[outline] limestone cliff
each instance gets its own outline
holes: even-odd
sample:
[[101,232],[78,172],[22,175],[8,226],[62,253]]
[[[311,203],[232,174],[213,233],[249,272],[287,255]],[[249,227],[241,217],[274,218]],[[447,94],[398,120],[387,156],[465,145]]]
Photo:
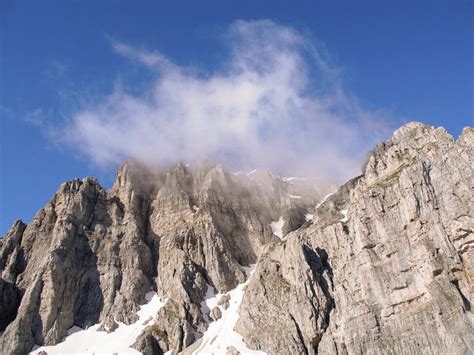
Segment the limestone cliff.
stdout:
[[289,349],[294,353],[347,354],[459,354],[474,353],[474,316],[471,306],[474,288],[474,150],[473,129],[466,129],[456,143],[445,131],[416,123],[411,123],[396,131],[391,140],[381,144],[371,153],[362,175],[343,185],[317,208],[312,221],[288,236],[288,240],[269,246],[263,254],[243,300],[237,329],[251,348],[262,349],[271,353],[281,353]]
[[[100,322],[102,331],[113,332],[119,322],[130,324],[138,320],[137,312],[146,301],[146,293],[154,289],[166,302],[140,336],[134,340],[134,347],[145,354],[158,354],[168,351],[191,353],[201,349],[211,324],[235,307],[235,288],[245,290],[234,330],[241,335],[248,348],[274,354],[360,354],[447,354],[474,353],[474,315],[471,306],[474,290],[474,130],[467,127],[456,142],[445,130],[411,122],[397,130],[391,139],[380,144],[370,153],[362,175],[347,182],[333,194],[323,199],[324,191],[315,189],[310,181],[283,178],[263,171],[233,174],[210,162],[188,166],[179,164],[164,170],[146,168],[135,163],[125,164],[118,173],[114,186],[107,192],[93,177],[64,183],[53,198],[28,225],[18,221],[0,242],[0,325],[2,354],[25,354],[35,345],[55,344],[61,341],[73,325],[85,328]],[[211,288],[223,295],[212,311],[205,307]],[[247,268],[254,263],[256,269],[247,281]],[[227,353],[237,353],[236,348],[228,347]]]
[[[53,198],[28,225],[17,221],[4,239],[0,251],[1,331],[5,329],[1,341],[3,354],[25,354],[35,345],[54,344],[62,340],[73,325],[85,328],[101,321],[104,331],[113,331],[119,322],[132,323],[138,319],[136,313],[150,288],[170,300],[157,316],[158,327],[154,333],[147,332],[144,337],[152,335],[157,349],[182,349],[196,340],[208,327],[199,306],[209,285],[220,291],[228,291],[245,280],[244,267],[257,261],[263,245],[279,239],[272,232],[270,224],[283,216],[294,230],[304,222],[304,216],[319,197],[313,186],[303,181],[288,182],[267,172],[255,172],[251,174],[230,174],[214,163],[206,162],[189,168],[179,163],[167,170],[151,170],[133,163],[125,164],[118,173],[115,184],[110,191],[104,190],[93,177],[64,183]],[[297,191],[305,193],[304,197],[292,198]]]

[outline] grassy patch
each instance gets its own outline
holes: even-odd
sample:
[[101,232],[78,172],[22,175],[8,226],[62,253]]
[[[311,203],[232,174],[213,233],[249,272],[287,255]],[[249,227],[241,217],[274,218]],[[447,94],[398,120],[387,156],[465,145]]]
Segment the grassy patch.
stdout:
[[277,287],[285,292],[289,292],[291,289],[291,285],[288,281],[288,280],[284,278],[281,274],[274,274],[271,281]]

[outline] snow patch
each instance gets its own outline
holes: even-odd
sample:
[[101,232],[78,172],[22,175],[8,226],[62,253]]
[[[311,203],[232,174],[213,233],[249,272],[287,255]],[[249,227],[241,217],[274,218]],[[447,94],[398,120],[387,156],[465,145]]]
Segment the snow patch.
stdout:
[[232,173],[234,176],[245,175],[249,177],[257,171],[257,169],[253,169],[253,170],[246,173],[241,171],[234,172]]
[[211,296],[201,303],[201,306],[205,305],[208,309],[219,307],[222,314],[221,318],[211,323],[201,339],[199,341],[199,346],[192,353],[193,355],[202,354],[225,354],[228,347],[233,346],[242,354],[250,355],[265,354],[264,352],[249,349],[242,340],[242,336],[233,330],[239,318],[239,308],[242,301],[246,286],[249,282],[250,276],[253,272],[255,264],[246,269],[248,277],[246,282],[238,285],[236,288],[227,293],[230,297],[229,306],[226,310],[222,306],[218,306],[217,303],[224,294],[218,293],[216,294],[214,289],[209,285],[205,296]]
[[274,235],[275,235],[281,239],[283,239],[283,231],[282,229],[284,225],[283,215],[282,217],[281,215],[278,221],[274,221],[270,223],[270,226]]
[[314,216],[314,214],[308,214],[310,213],[306,214],[305,215],[305,220],[308,221],[312,221]]
[[282,177],[282,180],[286,182],[291,181],[305,181],[309,180],[307,178],[295,177]]
[[302,196],[295,195],[291,195],[293,194],[288,193],[288,196],[293,199],[300,199],[301,197]]
[[209,316],[210,310],[217,304],[217,300],[215,300],[217,296],[216,290],[212,287],[213,286],[207,285],[206,293],[204,299],[201,303],[201,312],[206,322],[210,322],[211,320]]
[[348,215],[348,210],[341,210],[340,212],[343,216],[342,220],[341,218],[340,221],[344,223],[345,223],[349,220]]
[[316,209],[317,209],[325,202],[326,202],[327,199],[335,193],[333,192],[328,194],[316,205]]
[[79,354],[106,353],[125,354],[142,354],[131,347],[141,333],[147,326],[152,324],[154,317],[159,310],[167,301],[162,299],[154,292],[149,292],[146,296],[148,303],[142,305],[137,313],[139,318],[135,323],[128,325],[118,322],[119,326],[116,330],[110,333],[103,331],[98,331],[100,323],[85,329],[75,326],[71,327],[68,331],[68,335],[62,342],[52,346],[41,346],[35,345],[31,354],[37,354],[41,351],[46,351],[49,355],[70,353]]

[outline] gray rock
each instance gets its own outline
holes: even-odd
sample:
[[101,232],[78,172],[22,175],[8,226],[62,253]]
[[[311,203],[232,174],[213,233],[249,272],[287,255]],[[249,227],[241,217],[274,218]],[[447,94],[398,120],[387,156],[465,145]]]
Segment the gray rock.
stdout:
[[[348,182],[318,208],[314,215],[313,222],[296,231],[287,242],[274,246],[264,253],[250,282],[242,304],[237,328],[251,348],[276,353],[282,352],[332,354],[413,354],[461,354],[474,352],[474,331],[471,304],[473,296],[474,227],[474,173],[472,129],[465,129],[457,143],[443,130],[416,123],[411,123],[396,131],[390,141],[380,144],[372,153],[364,169],[364,175]],[[301,248],[313,254],[313,258],[303,258]],[[285,287],[275,287],[277,277]],[[307,275],[320,275],[310,280]],[[326,280],[327,290],[323,286],[322,279]],[[301,316],[297,310],[305,310]]]
[[253,276],[246,290],[243,302],[240,307],[240,317],[236,327],[237,332],[243,335],[246,343],[251,348],[265,351],[269,353],[307,353],[316,348],[324,332],[329,325],[329,315],[334,306],[334,302],[330,293],[332,285],[332,275],[327,263],[327,255],[322,251],[318,253],[305,244],[295,235],[282,243],[269,246],[262,256]]
[[[264,171],[233,175],[211,162],[187,166],[177,164],[167,169],[156,169],[129,162],[119,170],[115,184],[108,192],[93,178],[71,181],[62,185],[52,199],[27,226],[18,220],[0,243],[0,325],[2,354],[25,354],[36,344],[52,345],[62,340],[71,326],[87,327],[100,322],[103,331],[113,331],[117,325],[115,320],[129,324],[138,320],[136,314],[148,291],[153,290],[168,300],[133,344],[135,348],[145,354],[161,354],[171,350],[175,353],[193,348],[207,329],[209,319],[200,306],[210,285],[223,295],[247,279],[244,267],[257,263],[244,295],[236,328],[249,347],[271,353],[332,354],[403,354],[407,353],[454,354],[474,353],[474,330],[471,304],[474,292],[474,130],[466,127],[457,142],[443,129],[410,122],[397,130],[389,141],[380,143],[369,155],[361,175],[347,182],[313,211],[325,191],[316,191],[311,181],[284,179]],[[270,224],[282,216],[285,222],[283,227],[284,241],[273,235]],[[225,310],[230,303],[225,294],[217,303]],[[218,320],[220,308],[213,308],[211,317]],[[312,221],[304,220],[307,212],[314,213]],[[238,350],[229,346],[227,353],[236,354]]]
[[150,253],[139,232],[140,220],[128,217],[128,211],[124,211],[121,202],[103,190],[92,177],[63,184],[55,196],[24,230],[14,252],[1,261],[6,265],[1,274],[15,281],[15,285],[23,294],[16,318],[10,323],[2,337],[2,349],[11,354],[22,354],[28,351],[33,344],[54,344],[62,340],[68,328],[76,325],[85,328],[113,316],[118,320],[130,323],[137,318],[135,312],[144,300],[144,294],[151,287],[152,267]]
[[234,346],[230,346],[228,347],[227,347],[226,351],[226,355],[240,355],[240,353]]
[[[315,190],[303,200],[291,201],[287,198],[290,185],[278,177],[265,173],[266,184],[247,176],[233,176],[214,163],[209,162],[188,168],[179,163],[167,170],[152,169],[129,162],[119,170],[115,184],[110,191],[104,190],[93,177],[64,183],[53,198],[27,226],[17,221],[2,241],[0,248],[1,327],[6,329],[1,339],[2,351],[9,354],[25,354],[34,344],[51,345],[60,342],[72,326],[87,327],[101,322],[100,330],[111,331],[117,326],[115,320],[129,324],[137,320],[136,312],[145,301],[145,295],[152,287],[162,296],[174,301],[166,304],[155,317],[157,327],[150,326],[141,338],[148,348],[167,350],[171,348],[180,350],[196,340],[196,336],[208,328],[200,308],[208,283],[224,293],[246,279],[243,267],[256,262],[264,244],[274,239],[269,224],[290,209],[306,211],[318,200]],[[139,338],[136,343],[138,349],[142,346]],[[295,220],[291,225],[299,226]]]
[[220,299],[219,299],[217,303],[218,305],[223,307],[225,311],[227,308],[228,310],[229,304],[230,306],[229,302],[231,298],[231,296],[227,294],[223,295],[222,295]]
[[222,316],[222,313],[219,307],[213,307],[215,308],[211,309],[210,315],[213,320],[215,321],[219,320]]

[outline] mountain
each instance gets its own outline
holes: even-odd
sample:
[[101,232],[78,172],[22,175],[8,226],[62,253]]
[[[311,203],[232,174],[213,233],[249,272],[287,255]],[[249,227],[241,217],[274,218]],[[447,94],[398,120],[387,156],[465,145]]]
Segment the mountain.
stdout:
[[132,162],[120,168],[113,188],[105,191],[93,177],[64,183],[52,199],[28,225],[18,220],[0,242],[0,324],[2,354],[61,353],[67,351],[112,352],[234,354],[242,353],[295,354],[415,353],[444,354],[474,353],[474,315],[470,305],[474,294],[474,129],[466,128],[456,142],[443,128],[435,128],[412,122],[398,129],[390,140],[379,144],[369,155],[361,175],[347,182],[330,195],[309,180],[280,177],[269,172],[229,173],[213,162],[189,165],[178,164],[166,170],[151,169]]

